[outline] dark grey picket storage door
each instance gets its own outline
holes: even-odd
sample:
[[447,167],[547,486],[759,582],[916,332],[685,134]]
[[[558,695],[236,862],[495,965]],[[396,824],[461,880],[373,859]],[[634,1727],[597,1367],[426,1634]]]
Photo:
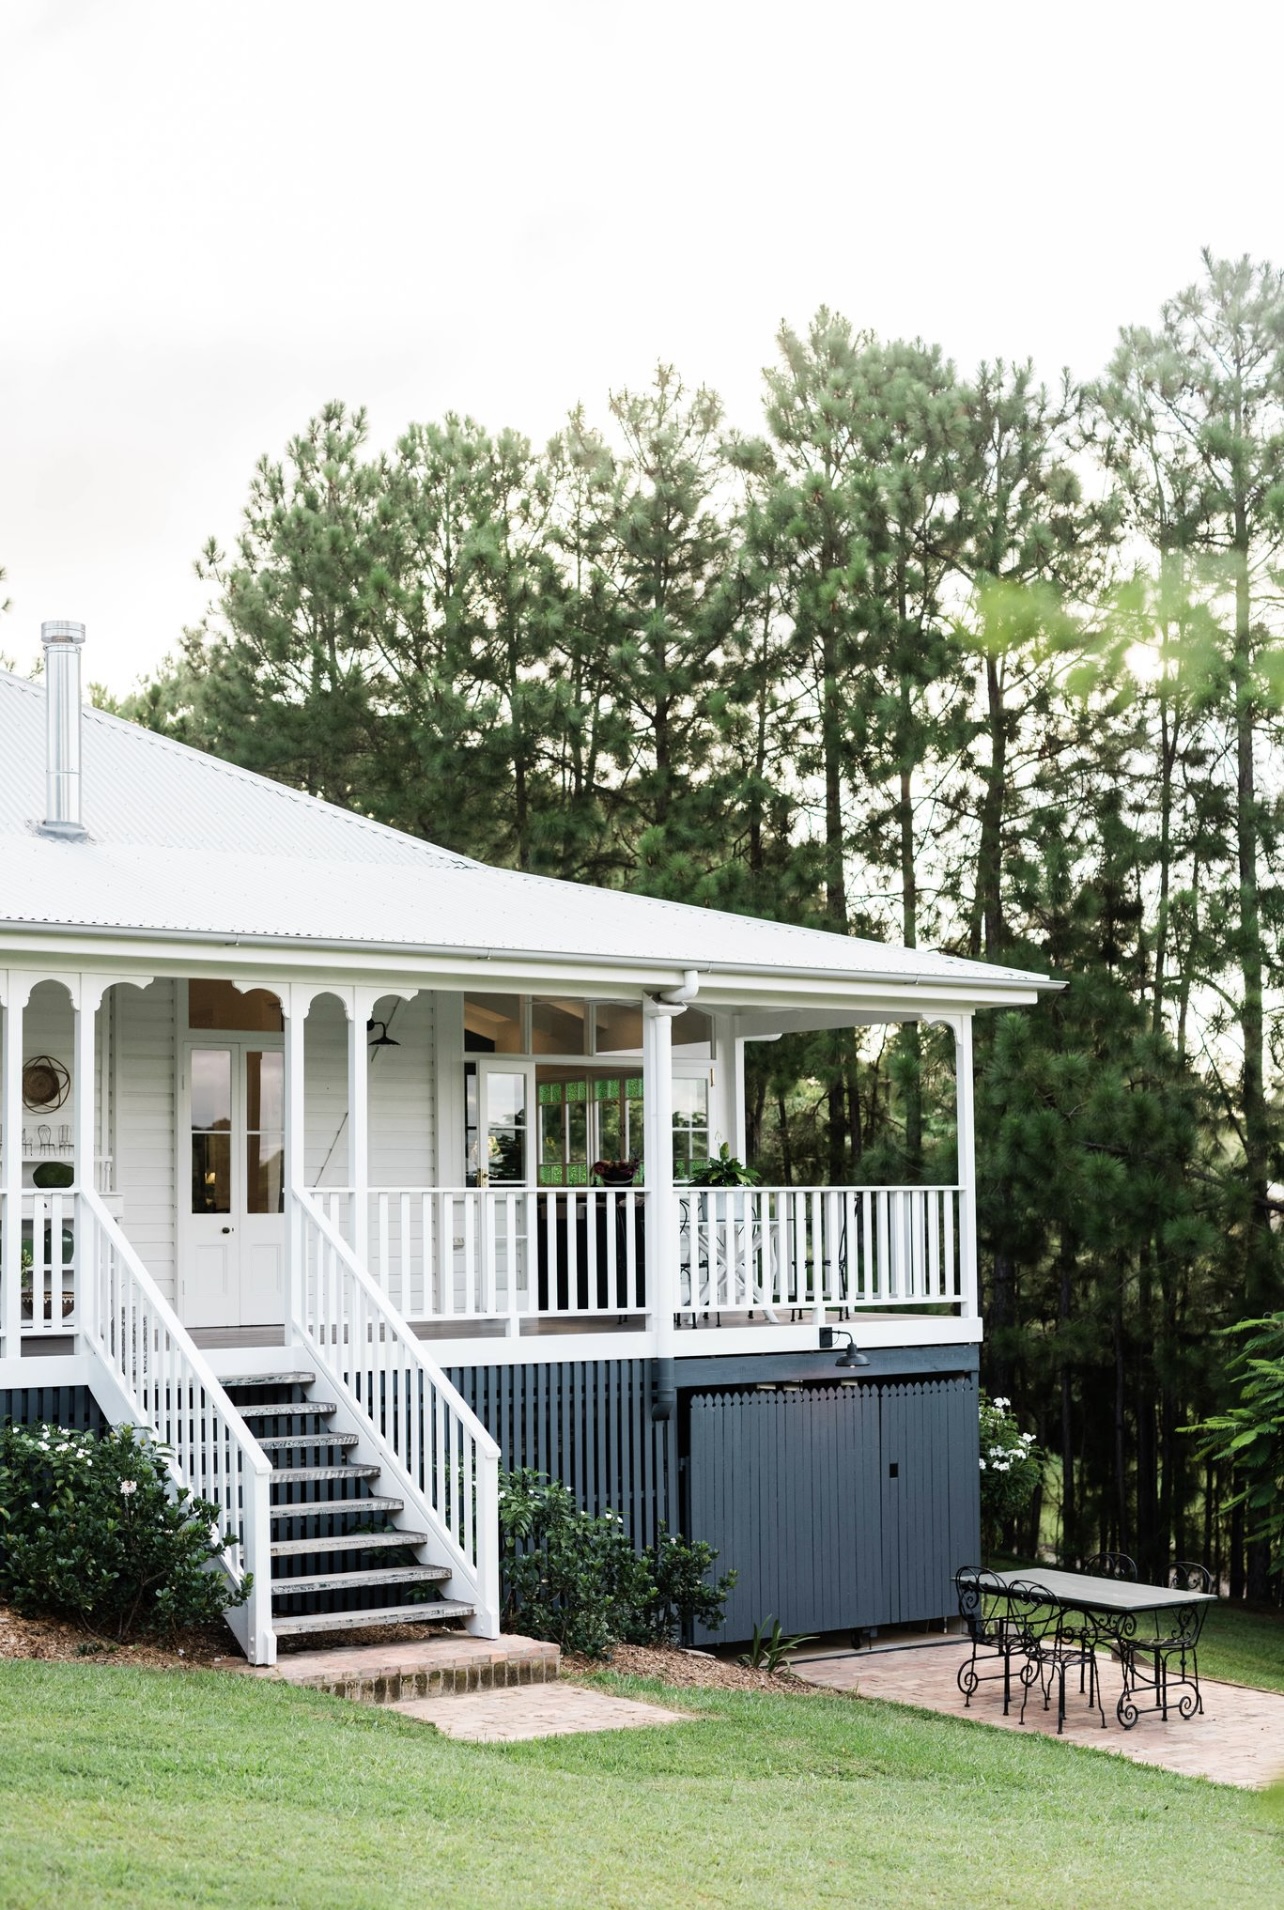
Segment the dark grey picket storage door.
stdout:
[[695,1394],[690,1401],[688,1472],[689,1533],[712,1543],[720,1552],[719,1569],[735,1566],[738,1576],[722,1633],[698,1635],[698,1641],[747,1638],[755,1623],[772,1614],[793,1634],[941,1618],[953,1608],[952,1572],[978,1555],[977,1387],[969,1377],[888,1384],[727,1390]]

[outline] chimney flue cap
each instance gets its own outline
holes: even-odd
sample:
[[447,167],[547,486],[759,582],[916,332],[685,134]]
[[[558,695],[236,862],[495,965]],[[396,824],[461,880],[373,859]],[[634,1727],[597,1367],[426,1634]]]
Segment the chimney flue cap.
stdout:
[[65,620],[47,620],[41,623],[41,640],[44,645],[68,643],[80,645],[85,642],[86,627],[83,623]]

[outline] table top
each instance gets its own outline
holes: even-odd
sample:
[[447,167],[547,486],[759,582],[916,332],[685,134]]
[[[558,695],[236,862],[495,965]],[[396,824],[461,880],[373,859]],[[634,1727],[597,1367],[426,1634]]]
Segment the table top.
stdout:
[[1047,1591],[1052,1601],[1073,1609],[1119,1613],[1148,1612],[1218,1602],[1216,1595],[1040,1567],[1032,1567],[1022,1571],[993,1574],[1006,1585],[1027,1584]]

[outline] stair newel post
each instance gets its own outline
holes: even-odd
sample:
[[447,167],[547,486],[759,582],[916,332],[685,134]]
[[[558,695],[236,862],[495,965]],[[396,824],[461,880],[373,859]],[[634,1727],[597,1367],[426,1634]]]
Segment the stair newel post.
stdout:
[[672,1404],[676,1342],[675,1318],[679,1303],[677,1280],[677,1219],[674,1189],[673,1135],[672,1019],[683,1010],[678,1006],[647,998],[643,1008],[643,1065],[647,1299],[652,1318],[657,1364],[657,1395],[654,1408],[657,1417],[668,1417]]
[[288,1308],[286,1327],[286,1344],[303,1343],[306,1337],[306,1275],[302,1209],[298,1196],[304,1184],[305,1115],[304,1068],[305,1021],[311,994],[298,984],[287,984],[279,990],[284,1020],[284,1174],[287,1206],[285,1235]]
[[22,1108],[23,1020],[32,982],[14,970],[0,976],[3,985],[4,1021],[3,1076],[0,1092],[0,1122],[2,1126],[3,1214],[0,1238],[0,1330],[5,1358],[19,1358],[21,1351],[22,1138]]

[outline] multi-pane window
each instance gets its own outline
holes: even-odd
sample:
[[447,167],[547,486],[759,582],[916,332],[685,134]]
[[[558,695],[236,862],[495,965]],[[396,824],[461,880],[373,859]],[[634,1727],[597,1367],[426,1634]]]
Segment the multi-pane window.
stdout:
[[689,1179],[693,1164],[709,1157],[709,1083],[703,1078],[679,1078],[673,1080],[673,1145],[675,1178],[679,1180]]
[[539,1115],[539,1184],[547,1186],[588,1186],[595,1162],[640,1162],[643,1142],[642,1082],[639,1077],[579,1076],[540,1079],[537,1091]]

